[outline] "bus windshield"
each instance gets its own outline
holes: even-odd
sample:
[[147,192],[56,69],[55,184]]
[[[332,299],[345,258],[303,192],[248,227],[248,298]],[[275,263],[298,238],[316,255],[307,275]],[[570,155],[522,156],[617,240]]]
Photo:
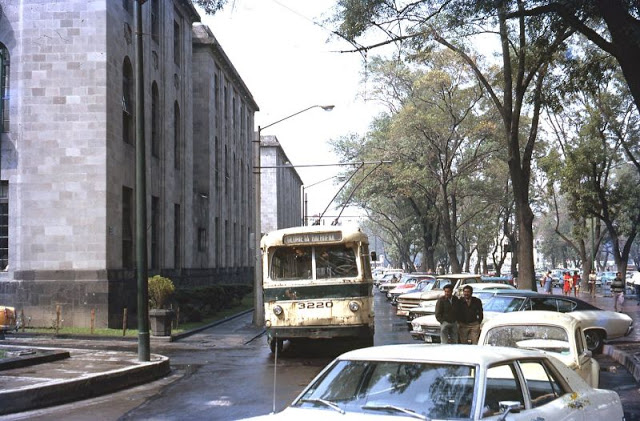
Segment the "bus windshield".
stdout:
[[[358,271],[355,250],[342,244],[340,245],[314,246],[280,247],[275,250],[272,257],[270,272],[270,279],[275,280],[324,279],[342,277],[358,277]],[[314,277],[313,268],[314,258],[316,271]]]

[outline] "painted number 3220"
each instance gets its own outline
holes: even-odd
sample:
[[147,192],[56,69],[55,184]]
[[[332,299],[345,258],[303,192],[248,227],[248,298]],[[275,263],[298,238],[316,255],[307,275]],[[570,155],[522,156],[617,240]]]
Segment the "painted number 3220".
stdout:
[[302,302],[298,303],[298,309],[316,309],[329,308],[333,307],[333,303],[330,301],[324,302],[321,301],[317,302]]

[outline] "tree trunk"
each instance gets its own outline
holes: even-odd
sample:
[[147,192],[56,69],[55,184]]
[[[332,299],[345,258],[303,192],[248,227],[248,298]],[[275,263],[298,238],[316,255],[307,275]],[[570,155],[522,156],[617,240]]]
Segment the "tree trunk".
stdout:
[[637,108],[640,112],[640,21],[632,17],[630,13],[623,4],[622,0],[597,0],[597,6],[601,15],[604,20],[611,35],[611,39],[616,51],[614,55],[619,63],[626,81],[629,87]]

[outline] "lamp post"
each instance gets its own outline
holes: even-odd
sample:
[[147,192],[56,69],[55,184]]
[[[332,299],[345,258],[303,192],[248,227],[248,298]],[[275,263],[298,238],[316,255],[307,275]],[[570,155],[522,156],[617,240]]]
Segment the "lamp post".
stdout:
[[264,126],[259,126],[254,139],[254,194],[255,216],[254,214],[255,236],[254,240],[255,254],[254,287],[254,307],[253,324],[256,326],[264,326],[264,308],[262,292],[262,264],[260,244],[261,236],[261,163],[260,151],[261,131],[267,128],[305,112],[315,108],[320,108],[326,111],[330,111],[336,106],[332,105],[313,105]]
[[137,268],[136,273],[138,291],[137,296],[138,351],[138,359],[142,362],[150,361],[150,344],[148,310],[148,288],[147,245],[146,228],[147,224],[146,211],[146,173],[144,125],[144,86],[142,29],[141,6],[146,0],[136,0],[134,4],[136,27],[135,61],[136,75],[135,93],[136,157],[136,253]]

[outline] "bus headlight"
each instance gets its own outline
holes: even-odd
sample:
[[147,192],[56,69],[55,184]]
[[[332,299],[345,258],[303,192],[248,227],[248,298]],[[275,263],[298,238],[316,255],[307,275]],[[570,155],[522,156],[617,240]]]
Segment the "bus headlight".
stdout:
[[355,301],[351,301],[350,303],[349,301],[349,308],[352,312],[356,312],[360,310],[360,305],[359,303]]
[[273,313],[277,316],[278,316],[282,315],[284,311],[282,307],[278,305],[277,305],[273,307]]

